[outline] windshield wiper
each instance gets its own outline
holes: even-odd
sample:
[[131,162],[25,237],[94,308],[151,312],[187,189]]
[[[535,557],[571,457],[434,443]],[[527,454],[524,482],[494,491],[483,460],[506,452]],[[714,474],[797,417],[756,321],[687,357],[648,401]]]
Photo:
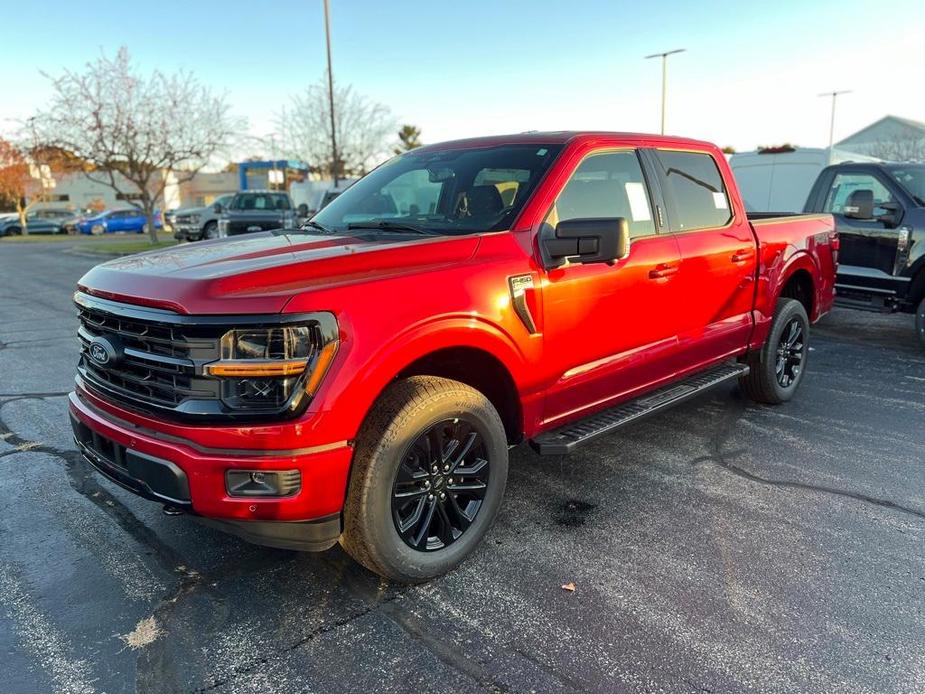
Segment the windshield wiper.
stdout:
[[301,225],[300,228],[310,228],[319,230],[325,233],[333,234],[334,231],[324,226],[319,223],[312,220],[308,220]]
[[348,230],[372,229],[393,232],[409,232],[424,235],[442,235],[438,232],[412,224],[400,222],[394,222],[386,220],[377,220],[379,221],[359,222],[350,223],[346,226]]

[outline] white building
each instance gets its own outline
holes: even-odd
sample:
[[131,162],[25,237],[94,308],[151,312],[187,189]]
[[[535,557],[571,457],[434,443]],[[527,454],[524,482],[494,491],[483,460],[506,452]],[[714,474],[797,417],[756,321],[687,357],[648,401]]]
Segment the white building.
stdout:
[[837,143],[836,147],[890,161],[925,161],[925,123],[895,116],[888,115]]

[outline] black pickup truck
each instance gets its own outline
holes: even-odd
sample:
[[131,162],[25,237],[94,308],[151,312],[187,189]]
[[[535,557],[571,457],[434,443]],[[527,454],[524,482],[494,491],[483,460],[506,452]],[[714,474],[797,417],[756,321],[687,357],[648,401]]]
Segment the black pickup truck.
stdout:
[[289,194],[285,192],[258,190],[248,190],[235,194],[228,206],[223,212],[218,222],[218,237],[226,237],[273,229],[295,229],[298,225],[298,219]]
[[819,175],[807,200],[804,212],[830,213],[834,216],[840,239],[839,262],[836,285],[838,306],[885,312],[899,311],[916,314],[916,333],[925,347],[925,164],[879,163],[846,163],[826,167]]

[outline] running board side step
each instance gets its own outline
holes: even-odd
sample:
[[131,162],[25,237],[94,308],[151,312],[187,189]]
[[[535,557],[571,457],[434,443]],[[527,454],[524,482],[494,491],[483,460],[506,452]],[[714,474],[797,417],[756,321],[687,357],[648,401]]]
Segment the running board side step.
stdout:
[[560,455],[570,453],[580,446],[600,436],[606,435],[627,424],[685,401],[717,386],[745,375],[749,372],[749,367],[744,364],[729,362],[708,369],[624,403],[551,431],[541,434],[530,440],[530,445],[541,455]]

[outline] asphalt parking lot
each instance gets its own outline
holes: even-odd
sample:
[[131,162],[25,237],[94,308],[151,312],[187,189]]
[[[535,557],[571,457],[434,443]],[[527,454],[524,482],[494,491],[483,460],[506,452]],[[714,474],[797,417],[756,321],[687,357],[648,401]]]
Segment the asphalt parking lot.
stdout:
[[93,474],[73,449],[64,405],[77,353],[71,293],[78,277],[100,259],[73,254],[70,243],[0,244],[0,650],[5,692],[391,691],[925,692],[925,353],[916,342],[909,317],[834,311],[814,331],[808,375],[795,402],[779,407],[757,407],[728,387],[625,430],[569,458],[540,458],[524,446],[514,451],[506,499],[498,523],[474,558],[446,577],[415,588],[388,584],[362,569],[338,548],[317,556],[255,547],[182,518],[163,516],[160,506],[134,497]]

